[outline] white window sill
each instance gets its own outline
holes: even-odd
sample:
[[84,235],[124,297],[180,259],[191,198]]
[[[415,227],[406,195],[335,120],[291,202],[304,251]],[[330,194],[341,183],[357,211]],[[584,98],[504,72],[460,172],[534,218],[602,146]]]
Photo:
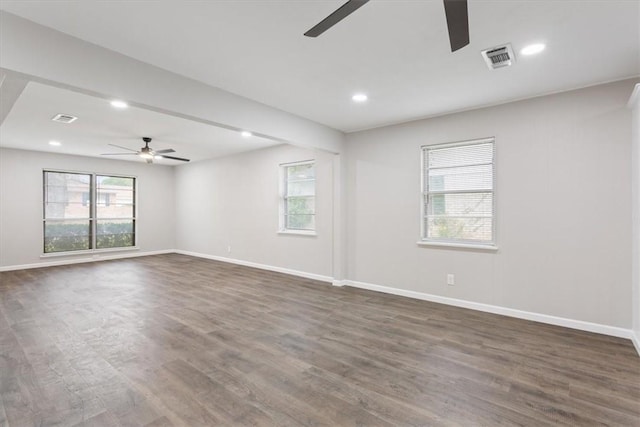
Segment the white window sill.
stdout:
[[484,245],[480,244],[460,243],[448,242],[426,241],[418,241],[417,245],[421,246],[434,247],[448,248],[455,249],[463,249],[478,250],[492,252],[496,252],[498,249],[498,247],[494,245]]
[[318,235],[315,231],[299,230],[280,230],[276,233],[278,234],[287,235],[292,235],[309,236],[314,237]]
[[62,257],[66,256],[89,255],[95,255],[105,253],[117,252],[130,251],[135,251],[139,250],[139,246],[132,246],[130,247],[125,247],[102,249],[83,250],[62,252],[46,253],[40,255],[40,259],[41,258]]

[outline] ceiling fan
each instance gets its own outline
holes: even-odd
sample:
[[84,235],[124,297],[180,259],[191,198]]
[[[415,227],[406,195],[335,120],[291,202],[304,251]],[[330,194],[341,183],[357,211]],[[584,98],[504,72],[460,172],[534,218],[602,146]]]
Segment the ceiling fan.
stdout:
[[189,162],[189,159],[165,155],[168,153],[172,153],[176,151],[172,149],[154,150],[149,147],[149,143],[153,140],[149,137],[143,137],[142,139],[145,144],[145,146],[138,151],[125,147],[113,144],[108,144],[108,145],[123,149],[131,151],[127,153],[108,153],[100,154],[105,156],[128,155],[137,155],[142,158],[146,160],[147,163],[153,163],[153,159],[163,159],[163,158],[180,161]]
[[[450,42],[452,53],[469,44],[469,36],[468,17],[467,0],[444,0],[444,5]],[[327,17],[304,34],[309,37],[317,37],[342,20],[369,1],[370,0],[349,0]]]

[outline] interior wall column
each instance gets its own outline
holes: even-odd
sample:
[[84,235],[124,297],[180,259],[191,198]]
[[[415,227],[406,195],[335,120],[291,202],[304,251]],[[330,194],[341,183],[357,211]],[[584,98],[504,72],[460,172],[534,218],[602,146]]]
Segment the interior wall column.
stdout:
[[333,286],[342,286],[343,282],[346,278],[347,264],[347,231],[346,227],[347,221],[346,178],[346,168],[345,149],[342,154],[335,154],[333,160]]
[[628,105],[632,112],[632,223],[632,319],[633,341],[637,351],[640,355],[640,84],[636,84]]

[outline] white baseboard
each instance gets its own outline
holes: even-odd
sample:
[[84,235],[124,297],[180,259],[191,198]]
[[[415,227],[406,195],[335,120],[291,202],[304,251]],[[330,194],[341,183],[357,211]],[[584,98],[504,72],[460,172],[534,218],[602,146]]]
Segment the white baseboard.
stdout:
[[87,257],[85,253],[82,258],[72,255],[68,255],[74,258],[57,259],[52,261],[45,261],[37,263],[5,266],[0,267],[0,272],[18,270],[38,268],[57,266],[84,263],[136,257],[174,253],[176,251],[172,249],[167,250],[126,252],[118,253],[109,253],[107,252],[92,254]]
[[632,330],[631,333],[631,340],[639,356],[640,356],[640,336],[638,332]]
[[282,273],[305,278],[331,283],[333,283],[333,277],[311,273],[280,267],[263,264],[242,260],[206,254],[182,250],[176,250],[175,253],[191,256],[208,259],[229,263],[250,267],[271,271]]
[[[633,333],[630,329],[627,329],[605,325],[583,321],[524,311],[515,309],[469,301],[412,291],[355,281],[345,279],[344,284],[348,286],[407,297],[464,308],[522,319],[596,333],[623,338],[632,339]],[[638,348],[638,343],[634,342],[637,350]]]

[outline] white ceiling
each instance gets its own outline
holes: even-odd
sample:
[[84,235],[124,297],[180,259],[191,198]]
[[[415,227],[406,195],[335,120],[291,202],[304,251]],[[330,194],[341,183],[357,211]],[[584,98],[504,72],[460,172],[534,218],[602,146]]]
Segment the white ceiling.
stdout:
[[[33,21],[177,73],[345,131],[363,129],[590,85],[640,74],[640,2],[633,0],[469,0],[471,44],[453,55],[450,51],[442,0],[373,0],[317,39],[304,37],[303,33],[342,4],[344,0],[276,1],[272,0],[119,2],[99,1],[3,1],[0,8]],[[544,42],[548,48],[536,57],[520,57],[512,68],[488,71],[480,55],[480,50],[511,41],[516,52],[529,43]],[[368,92],[371,101],[361,105],[354,105],[349,98],[356,91]]]
[[[239,132],[131,106],[123,110],[114,109],[107,100],[30,81],[0,127],[0,146],[21,149],[100,157],[102,153],[122,153],[127,151],[107,145],[114,144],[137,150],[144,146],[141,138],[146,136],[154,138],[150,146],[157,150],[172,148],[177,152],[168,155],[185,158],[195,161],[229,155],[279,144],[271,140],[255,136],[244,138]],[[58,113],[68,114],[79,117],[75,122],[68,124],[57,123],[50,119]],[[145,162],[138,155],[109,157],[119,160]],[[178,165],[184,162],[165,159],[153,161],[168,165]],[[58,148],[48,144],[51,139],[62,143]]]

